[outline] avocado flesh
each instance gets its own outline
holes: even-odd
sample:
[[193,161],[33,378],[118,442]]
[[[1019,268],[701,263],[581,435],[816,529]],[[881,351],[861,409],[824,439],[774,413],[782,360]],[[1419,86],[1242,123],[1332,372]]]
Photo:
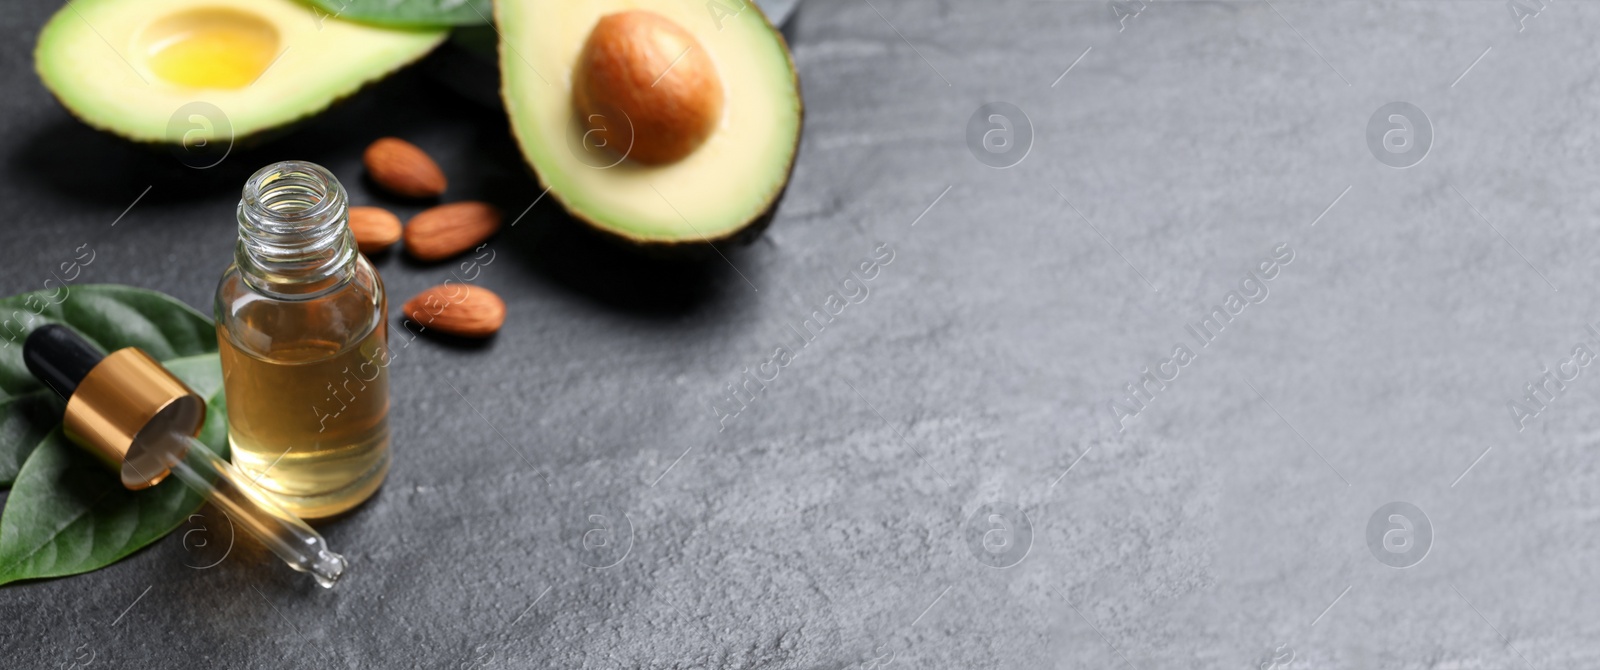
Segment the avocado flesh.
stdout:
[[[704,0],[677,0],[645,3],[626,0],[532,0],[495,3],[501,36],[502,96],[521,150],[545,187],[572,215],[605,232],[642,245],[667,245],[728,240],[749,228],[771,210],[787,182],[797,149],[802,117],[802,102],[792,62],[782,37],[750,0],[714,0],[716,11]],[[691,33],[712,59],[725,89],[721,120],[703,144],[682,160],[650,167],[626,159],[611,165],[583,152],[572,100],[574,67],[590,32],[602,16],[640,8],[662,15]]]
[[[89,125],[139,142],[166,143],[224,142],[281,126],[322,111],[335,101],[425,55],[447,37],[448,29],[388,29],[342,21],[288,0],[75,0],[58,11],[42,29],[35,52],[35,66],[44,85],[76,116]],[[206,108],[196,111],[195,102],[208,103],[223,114],[220,119]]]

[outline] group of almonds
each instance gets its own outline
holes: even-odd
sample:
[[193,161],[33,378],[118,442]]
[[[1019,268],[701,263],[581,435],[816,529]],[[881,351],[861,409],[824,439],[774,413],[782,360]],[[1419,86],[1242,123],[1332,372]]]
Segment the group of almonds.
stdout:
[[[349,224],[360,252],[371,255],[381,252],[403,239],[405,251],[420,261],[443,261],[477,247],[497,232],[503,219],[499,209],[480,201],[461,201],[434,206],[415,215],[403,226],[396,215],[381,207],[361,206],[349,207]],[[484,287],[470,287],[467,291],[440,284],[415,295],[402,306],[404,316],[422,326],[462,337],[486,337],[500,330],[507,311],[503,299]],[[364,152],[364,163],[373,182],[397,196],[416,199],[437,198],[445,192],[448,180],[435,161],[417,146],[398,138],[386,137],[373,142]]]

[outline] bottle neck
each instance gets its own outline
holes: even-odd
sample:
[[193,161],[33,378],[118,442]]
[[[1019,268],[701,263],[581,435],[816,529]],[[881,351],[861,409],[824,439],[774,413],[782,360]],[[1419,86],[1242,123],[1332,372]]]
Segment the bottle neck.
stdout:
[[239,237],[234,259],[243,281],[255,291],[280,299],[300,300],[315,298],[340,288],[354,276],[358,256],[354,239],[347,222],[348,208],[345,190],[331,173],[316,164],[300,161],[288,161],[271,164],[257,172],[247,181],[237,211]]

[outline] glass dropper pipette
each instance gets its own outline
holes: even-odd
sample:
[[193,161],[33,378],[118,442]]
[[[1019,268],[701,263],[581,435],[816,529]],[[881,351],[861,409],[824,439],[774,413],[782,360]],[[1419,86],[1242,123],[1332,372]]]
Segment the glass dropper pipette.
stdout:
[[171,464],[171,472],[187,485],[243,526],[293,569],[310,574],[323,588],[331,588],[345,570],[346,560],[340,555],[329,550],[323,537],[297,516],[284,509],[245,475],[213,452],[195,437],[169,431],[162,439],[181,443],[184,457]]
[[156,485],[170,472],[246,528],[293,569],[312,575],[320,586],[331,588],[346,568],[346,559],[328,549],[325,539],[296,516],[282,507],[257,485],[195,438],[205,419],[205,401],[146,353],[132,346],[105,355],[72,329],[54,323],[33,330],[23,345],[24,361],[31,373],[67,401],[62,425],[67,437],[119,471],[124,487],[136,490]]

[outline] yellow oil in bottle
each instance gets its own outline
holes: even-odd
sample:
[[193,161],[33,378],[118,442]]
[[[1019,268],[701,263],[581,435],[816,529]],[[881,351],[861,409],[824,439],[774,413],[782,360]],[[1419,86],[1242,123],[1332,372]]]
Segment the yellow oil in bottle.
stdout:
[[234,466],[301,518],[324,518],[345,512],[369,498],[383,482],[389,466],[387,304],[381,277],[359,252],[347,221],[346,194],[331,173],[313,163],[287,161],[265,167],[247,181],[237,214],[240,234],[232,265],[223,273],[214,304]]
[[370,497],[384,480],[389,462],[388,395],[384,324],[380,321],[368,335],[353,343],[294,338],[294,332],[285,332],[280,322],[297,320],[277,313],[276,345],[266,351],[254,352],[243,349],[226,331],[219,332],[219,348],[224,369],[233,464],[302,518],[321,518],[344,512]]

